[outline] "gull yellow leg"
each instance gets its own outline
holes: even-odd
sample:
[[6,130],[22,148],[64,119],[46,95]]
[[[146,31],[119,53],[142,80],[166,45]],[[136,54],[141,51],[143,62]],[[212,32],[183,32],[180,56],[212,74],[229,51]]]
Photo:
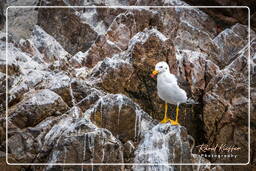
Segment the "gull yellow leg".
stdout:
[[165,123],[169,122],[169,118],[167,116],[168,105],[169,104],[165,103],[165,110],[164,119],[159,123]]
[[179,125],[178,120],[179,109],[179,105],[177,105],[176,108],[176,117],[175,121],[171,120],[171,124],[174,125]]

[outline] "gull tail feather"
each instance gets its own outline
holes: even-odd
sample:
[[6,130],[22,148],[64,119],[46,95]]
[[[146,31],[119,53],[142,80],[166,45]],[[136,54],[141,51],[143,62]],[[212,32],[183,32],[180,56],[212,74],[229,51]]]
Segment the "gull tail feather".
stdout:
[[186,102],[186,104],[198,104],[200,103],[191,98],[188,98]]

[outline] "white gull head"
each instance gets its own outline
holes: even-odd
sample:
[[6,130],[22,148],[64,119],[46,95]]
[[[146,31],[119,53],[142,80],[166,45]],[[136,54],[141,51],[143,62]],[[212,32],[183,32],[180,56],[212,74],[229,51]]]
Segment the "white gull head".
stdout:
[[162,62],[158,62],[155,66],[155,72],[156,70],[159,74],[162,73],[166,72],[170,72],[169,69],[169,67],[167,63],[163,61]]

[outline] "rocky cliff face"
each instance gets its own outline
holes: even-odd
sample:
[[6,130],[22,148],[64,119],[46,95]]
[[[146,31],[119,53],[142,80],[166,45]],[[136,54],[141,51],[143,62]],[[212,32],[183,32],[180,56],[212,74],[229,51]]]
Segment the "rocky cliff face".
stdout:
[[[233,145],[241,148],[236,159],[225,159],[225,162],[248,162],[248,100],[251,99],[251,137],[255,136],[255,91],[256,33],[250,29],[251,36],[249,43],[247,26],[237,23],[220,31],[215,19],[198,9],[190,8],[133,8],[122,8],[104,8],[36,9],[30,26],[34,30],[25,34],[13,32],[18,20],[10,24],[9,40],[7,45],[4,31],[0,33],[0,92],[1,99],[0,112],[0,150],[4,152],[7,145],[5,136],[6,122],[5,115],[6,105],[5,96],[7,87],[8,125],[8,161],[12,163],[160,163],[165,165],[74,166],[70,165],[24,166],[25,169],[40,170],[87,170],[92,168],[99,170],[222,170],[206,164],[223,161],[224,159],[200,157],[197,148],[192,148],[191,137],[194,137],[196,145],[207,144],[214,146],[221,144]],[[169,64],[172,73],[178,77],[181,86],[196,103],[181,106],[180,122],[184,126],[172,126],[168,124],[158,124],[163,117],[163,103],[156,94],[156,81],[148,76],[158,61],[165,61]],[[61,6],[76,5],[189,5],[182,1],[132,1],[128,3],[124,1],[95,2],[75,1],[43,1],[32,1],[41,5]],[[166,163],[204,163],[206,166],[170,166]],[[255,163],[254,149],[256,140],[251,139],[251,162]],[[175,107],[170,105],[169,114],[173,114]],[[225,167],[224,170],[235,170],[239,167]],[[6,66],[8,67],[8,84],[4,84],[7,77]],[[8,60],[4,57],[8,46]],[[21,167],[7,167],[7,169],[21,169]],[[21,11],[15,10],[11,18]],[[252,165],[245,169],[253,169]],[[251,78],[247,77],[250,70]],[[250,89],[251,97],[247,96]],[[248,64],[248,54],[251,60]],[[247,87],[250,82],[251,88]],[[250,49],[248,43],[252,44]]]

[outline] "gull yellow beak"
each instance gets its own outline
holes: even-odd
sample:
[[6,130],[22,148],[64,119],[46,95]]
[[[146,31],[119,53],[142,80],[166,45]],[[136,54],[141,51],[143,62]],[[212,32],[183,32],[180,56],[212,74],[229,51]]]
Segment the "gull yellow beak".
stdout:
[[151,75],[152,78],[156,77],[154,76],[156,75],[160,72],[156,70],[154,70]]

